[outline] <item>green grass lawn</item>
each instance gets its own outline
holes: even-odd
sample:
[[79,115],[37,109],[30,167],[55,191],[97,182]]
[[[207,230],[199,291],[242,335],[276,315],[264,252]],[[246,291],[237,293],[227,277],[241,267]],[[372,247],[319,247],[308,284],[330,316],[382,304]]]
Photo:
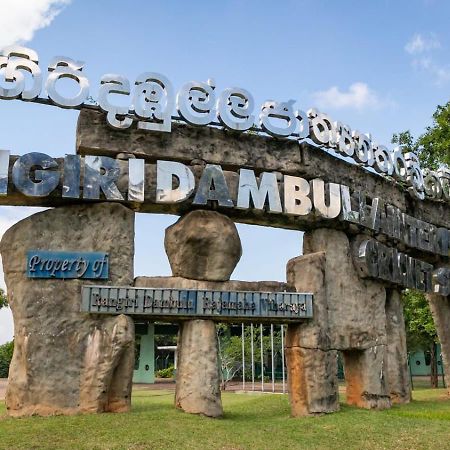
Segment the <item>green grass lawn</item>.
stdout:
[[294,419],[289,417],[289,408],[287,395],[223,393],[224,418],[215,420],[183,413],[173,408],[173,392],[134,390],[132,412],[123,414],[80,415],[68,417],[61,416],[42,418],[11,419],[6,417],[4,405],[0,406],[0,449],[177,449],[333,449],[409,449],[420,450],[424,449],[443,450],[450,449],[450,400],[446,399],[444,390],[421,389],[414,391],[415,401],[408,405],[397,406],[385,411],[367,411],[341,405],[341,411],[334,414]]

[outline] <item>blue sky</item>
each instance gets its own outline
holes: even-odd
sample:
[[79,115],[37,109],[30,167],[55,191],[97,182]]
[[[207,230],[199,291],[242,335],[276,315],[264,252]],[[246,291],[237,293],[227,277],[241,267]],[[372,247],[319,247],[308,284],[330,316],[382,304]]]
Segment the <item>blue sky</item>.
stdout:
[[[429,123],[436,106],[450,100],[450,2],[440,0],[380,1],[288,1],[278,2],[261,0],[208,2],[204,1],[90,1],[14,0],[0,18],[0,47],[19,42],[38,51],[43,73],[52,56],[63,55],[86,62],[84,71],[91,82],[91,93],[95,97],[100,77],[106,73],[120,73],[132,81],[142,72],[153,71],[166,75],[177,89],[187,81],[214,78],[219,91],[230,86],[246,87],[253,95],[257,105],[268,99],[283,101],[295,98],[297,107],[306,110],[313,106],[362,132],[370,132],[377,142],[388,144],[393,132],[410,129],[417,137]],[[75,152],[75,131],[77,112],[15,101],[0,101],[0,147],[16,154],[39,151],[57,156]],[[284,279],[285,261],[301,252],[301,233],[239,225],[245,253],[233,277],[243,279]],[[138,215],[137,226],[135,274],[170,274],[162,243],[165,228],[177,218],[168,216]],[[0,207],[0,233],[16,221],[34,210]],[[0,314],[0,343],[12,337],[11,312],[3,310]]]

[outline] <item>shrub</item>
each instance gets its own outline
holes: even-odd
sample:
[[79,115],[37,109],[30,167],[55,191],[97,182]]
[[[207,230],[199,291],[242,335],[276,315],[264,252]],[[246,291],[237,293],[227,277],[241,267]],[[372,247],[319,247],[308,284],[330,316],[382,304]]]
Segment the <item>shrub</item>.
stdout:
[[174,376],[174,370],[175,370],[173,365],[169,365],[166,369],[162,369],[157,371],[155,375],[159,378],[173,378]]
[[8,376],[9,368],[13,353],[14,344],[13,341],[4,344],[0,346],[0,378],[7,378]]

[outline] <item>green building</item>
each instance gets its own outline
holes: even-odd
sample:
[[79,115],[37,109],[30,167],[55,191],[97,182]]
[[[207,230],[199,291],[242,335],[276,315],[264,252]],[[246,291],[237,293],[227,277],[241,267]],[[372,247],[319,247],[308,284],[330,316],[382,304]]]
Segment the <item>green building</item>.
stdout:
[[[409,355],[409,363],[412,376],[431,376],[431,356],[429,351],[419,351]],[[437,355],[438,375],[441,375],[443,372],[443,368],[441,354],[441,347],[439,343],[437,346]]]

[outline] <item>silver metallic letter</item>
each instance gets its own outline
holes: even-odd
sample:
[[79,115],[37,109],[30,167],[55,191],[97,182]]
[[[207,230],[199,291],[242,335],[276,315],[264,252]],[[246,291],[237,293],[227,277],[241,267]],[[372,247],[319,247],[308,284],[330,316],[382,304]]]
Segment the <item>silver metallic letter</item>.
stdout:
[[215,116],[215,94],[214,92],[215,84],[213,80],[208,80],[208,83],[196,82],[190,82],[185,84],[180,90],[177,95],[176,103],[176,107],[180,116],[188,123],[192,125],[207,125],[213,121]]
[[[83,104],[86,100],[89,94],[89,81],[82,73],[82,69],[84,66],[84,62],[75,61],[70,58],[61,56],[53,58],[48,67],[49,74],[46,83],[46,88],[49,98],[57,105],[63,108],[72,108]],[[75,80],[79,85],[80,89],[78,93],[75,97],[69,98],[63,96],[58,93],[56,89],[56,84],[58,80],[64,78],[69,78]]]
[[450,296],[450,268],[439,268],[433,272],[433,291],[437,294],[444,296]]
[[[326,200],[325,185],[324,180],[318,179],[312,180],[313,200],[315,209],[323,218],[334,218],[338,217],[341,211],[341,199],[340,186],[339,184],[331,183],[327,184],[328,190],[329,190],[328,201]],[[330,206],[326,206],[328,202]]]
[[336,138],[335,133],[331,119],[325,114],[321,113],[314,109],[310,109],[308,112],[308,116],[310,119],[309,123],[310,127],[310,137],[316,144],[328,146],[332,146],[336,143]]
[[[169,161],[157,161],[157,177],[156,200],[157,203],[176,203],[184,201],[191,196],[195,188],[195,179],[191,170],[185,165],[181,163]],[[178,187],[174,189],[173,186],[173,180],[174,176],[178,182]]]
[[268,201],[268,211],[274,213],[281,213],[282,209],[276,173],[263,172],[260,178],[260,186],[258,187],[257,181],[253,170],[245,169],[240,169],[237,205],[237,209],[248,209],[250,206],[250,198],[252,199],[255,209],[263,210],[267,199]]
[[312,204],[311,200],[308,196],[310,193],[310,185],[308,181],[302,178],[286,175],[284,177],[284,213],[291,215],[308,215],[312,209]]
[[[267,101],[262,105],[259,117],[260,125],[263,130],[270,135],[277,138],[284,138],[288,137],[295,132],[297,125],[297,114],[293,109],[294,100],[290,100],[287,102]],[[274,119],[285,122],[285,126],[277,126],[272,120]]]
[[125,77],[115,74],[107,74],[102,76],[101,81],[101,85],[98,92],[98,102],[101,109],[105,112],[107,112],[107,122],[112,128],[125,129],[130,127],[133,121],[131,117],[126,117],[129,109],[127,106],[117,106],[110,103],[107,96],[114,93],[124,95],[130,95],[130,83]]
[[0,150],[0,196],[3,196],[7,195],[8,186],[9,170],[9,160],[10,152],[6,150]]
[[106,199],[111,200],[123,201],[124,199],[117,187],[115,183],[118,179],[120,175],[120,168],[117,161],[111,158],[103,156],[85,156],[85,163],[84,184],[83,193],[83,198],[88,199],[100,199],[100,190],[102,191]]
[[144,202],[144,191],[145,169],[145,161],[142,159],[130,158],[128,161],[129,165],[128,176],[129,180],[128,191],[128,200],[136,202]]
[[171,116],[175,101],[172,84],[166,77],[158,73],[146,72],[137,77],[135,84],[134,103],[134,111],[137,117],[144,120],[137,123],[137,128],[142,129],[156,131],[167,132],[171,132]]
[[361,133],[357,131],[352,131],[352,137],[355,143],[355,151],[353,156],[356,161],[360,163],[366,164],[371,167],[374,163],[373,149],[371,140],[369,136],[365,134]]
[[[45,170],[48,169],[58,169],[58,165],[56,161],[46,154],[33,152],[24,155],[17,159],[13,166],[12,173],[12,180],[17,189],[25,195],[37,197],[44,197],[50,194],[58,185],[60,178],[60,174],[58,170]],[[33,180],[30,173],[34,167],[39,167],[42,169],[35,169]]]
[[247,90],[238,88],[229,88],[223,91],[217,103],[217,116],[222,125],[231,130],[244,131],[250,129],[254,124],[255,117],[252,114],[254,107],[254,101],[252,95]]
[[342,154],[346,156],[353,156],[355,152],[355,143],[352,137],[351,131],[349,127],[339,122],[334,122],[334,128],[337,132],[337,151]]
[[424,189],[427,196],[436,199],[441,199],[443,194],[443,189],[439,175],[437,172],[426,169],[423,171],[424,179]]
[[374,144],[373,147],[375,163],[373,167],[374,167],[375,171],[379,173],[383,173],[387,175],[392,175],[393,171],[393,166],[390,153],[386,147],[382,145]]
[[443,194],[444,199],[448,202],[450,202],[450,169],[444,168],[440,168],[438,171],[438,176],[439,176],[442,188]]
[[80,184],[81,162],[81,157],[78,155],[66,155],[64,162],[63,184],[62,195],[63,198],[80,198]]
[[227,184],[222,170],[219,165],[206,165],[200,180],[196,195],[192,204],[205,205],[210,201],[218,201],[219,206],[230,207],[234,206],[233,201],[231,200]]
[[[15,45],[4,48],[1,52],[0,61],[0,69],[5,68],[4,76],[5,80],[8,84],[13,83],[12,87],[6,88],[0,87],[0,99],[14,99],[20,97],[25,100],[33,100],[39,96],[42,85],[42,76],[41,71],[38,65],[38,54],[33,50]],[[32,78],[32,86],[27,90],[25,86],[26,82],[22,70],[30,73]]]
[[390,154],[391,160],[393,167],[393,174],[394,178],[403,182],[407,180],[408,171],[407,170],[407,164],[403,154],[403,146],[396,146]]
[[354,260],[356,268],[357,267],[360,277],[364,278],[368,277],[377,278],[379,274],[378,261],[378,243],[374,240],[371,239],[362,241],[357,249],[356,257]]
[[359,223],[359,215],[360,217],[359,211],[352,210],[351,196],[349,187],[345,185],[340,186],[341,191],[342,213],[342,220],[354,223]]
[[418,156],[413,152],[409,152],[404,155],[407,164],[407,168],[408,172],[407,181],[410,186],[413,193],[416,197],[423,200],[425,198],[424,189],[424,184],[423,173],[420,166],[420,162]]

